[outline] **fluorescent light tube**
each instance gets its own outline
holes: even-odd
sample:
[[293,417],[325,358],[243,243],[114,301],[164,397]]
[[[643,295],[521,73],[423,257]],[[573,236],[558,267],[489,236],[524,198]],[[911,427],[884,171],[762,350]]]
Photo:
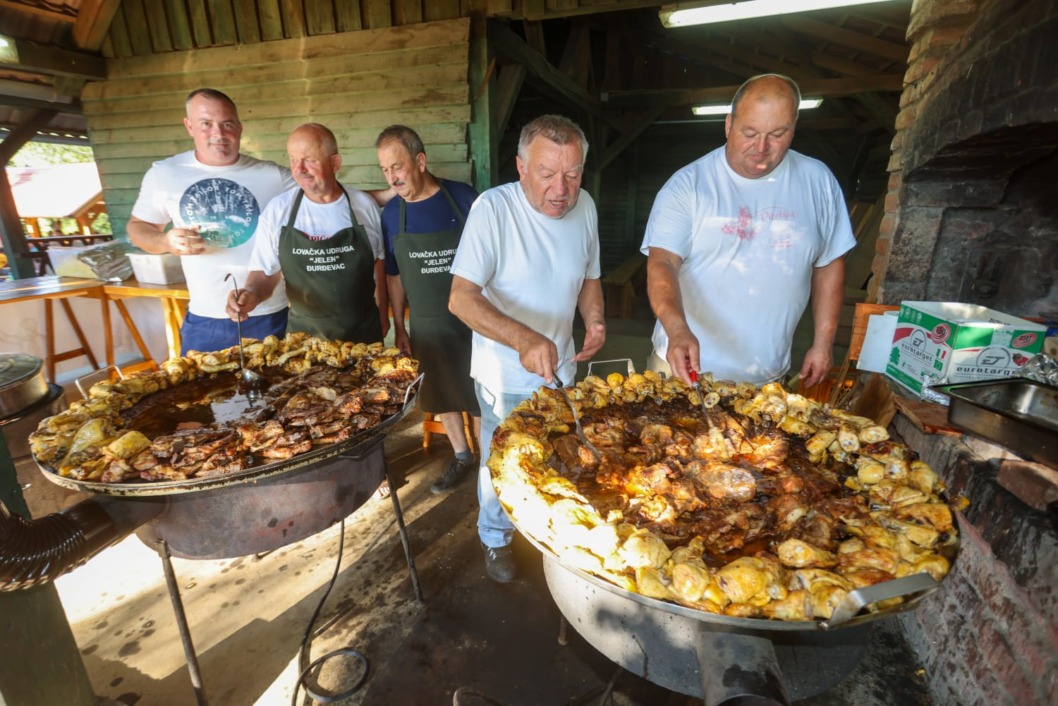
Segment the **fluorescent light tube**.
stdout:
[[680,3],[662,6],[659,13],[662,24],[667,27],[678,27],[699,24],[724,22],[778,15],[882,2],[888,0],[744,0],[722,4],[696,5],[692,3]]
[[[692,109],[693,114],[697,116],[725,115],[730,112],[730,104],[714,104],[712,105],[706,105],[694,106]],[[804,110],[816,108],[822,103],[822,98],[807,98],[801,100],[797,109]]]

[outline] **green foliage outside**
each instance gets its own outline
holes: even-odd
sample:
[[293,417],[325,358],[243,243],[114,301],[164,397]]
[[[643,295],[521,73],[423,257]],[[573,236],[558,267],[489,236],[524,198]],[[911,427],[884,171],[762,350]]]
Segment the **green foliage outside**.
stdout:
[[[9,165],[15,167],[42,167],[63,164],[89,163],[94,161],[94,154],[90,146],[58,144],[30,141],[12,157]],[[40,219],[40,225],[44,235],[75,234],[80,231],[75,219]],[[104,212],[95,218],[90,227],[93,234],[113,234],[108,214]]]
[[40,167],[52,165],[94,162],[94,154],[90,146],[56,144],[30,141],[11,158],[9,166],[20,167]]

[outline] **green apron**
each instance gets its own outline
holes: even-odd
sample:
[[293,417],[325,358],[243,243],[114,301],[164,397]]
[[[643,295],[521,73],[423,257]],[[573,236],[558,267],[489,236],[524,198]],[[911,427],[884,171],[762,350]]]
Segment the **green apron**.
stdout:
[[347,195],[352,225],[323,240],[314,241],[293,226],[305,192],[301,191],[295,198],[287,224],[281,231],[278,242],[279,262],[285,280],[290,309],[287,331],[302,332],[327,339],[371,344],[382,340],[381,324],[376,300],[374,275],[375,257],[365,229],[357,220]]
[[409,303],[409,318],[412,355],[420,362],[420,371],[425,374],[419,394],[419,403],[423,411],[435,414],[468,411],[477,416],[478,406],[470,373],[472,331],[447,309],[452,279],[450,269],[465,223],[464,216],[445,187],[439,186],[459,224],[457,228],[429,233],[410,233],[406,231],[405,201],[401,198],[398,231],[393,240],[394,253],[400,273],[401,281]]

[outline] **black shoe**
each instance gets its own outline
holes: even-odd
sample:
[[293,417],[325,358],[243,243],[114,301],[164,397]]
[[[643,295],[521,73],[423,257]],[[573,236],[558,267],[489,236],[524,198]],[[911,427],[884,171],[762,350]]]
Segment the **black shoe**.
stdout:
[[453,488],[467,476],[470,472],[478,467],[473,458],[467,461],[463,461],[454,457],[442,475],[431,487],[431,492],[435,494],[441,494],[446,492]]
[[496,547],[488,547],[483,545],[486,563],[486,572],[491,579],[500,583],[506,583],[511,581],[518,575],[512,551],[510,546]]

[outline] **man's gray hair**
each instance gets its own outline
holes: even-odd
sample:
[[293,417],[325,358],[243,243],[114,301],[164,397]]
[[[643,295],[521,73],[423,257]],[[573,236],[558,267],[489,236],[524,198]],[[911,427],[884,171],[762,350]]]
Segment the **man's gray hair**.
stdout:
[[558,145],[566,145],[578,140],[582,153],[582,164],[586,159],[588,152],[588,142],[581,128],[571,120],[563,116],[557,115],[545,115],[534,119],[524,126],[521,132],[518,147],[518,156],[526,162],[529,145],[538,137],[543,137]]
[[298,126],[295,131],[306,129],[310,130],[316,134],[324,151],[328,156],[333,155],[338,153],[337,141],[333,132],[328,128],[320,123],[310,122]]
[[767,73],[754,76],[746,80],[737,90],[731,102],[731,115],[734,116],[738,106],[751,84],[763,78],[775,78],[785,82],[790,89],[794,99],[795,119],[799,112],[799,105],[801,101],[801,93],[798,84],[790,77],[782,74],[774,73]]
[[375,143],[376,149],[381,148],[383,144],[391,140],[395,140],[402,145],[413,159],[420,153],[425,155],[426,150],[420,137],[416,131],[404,125],[391,125],[383,130],[379,135]]
[[238,111],[235,103],[227,94],[212,88],[205,87],[192,90],[185,99],[185,111],[187,111],[192,100],[193,99],[200,96],[211,100],[223,102],[229,106],[237,115]]

